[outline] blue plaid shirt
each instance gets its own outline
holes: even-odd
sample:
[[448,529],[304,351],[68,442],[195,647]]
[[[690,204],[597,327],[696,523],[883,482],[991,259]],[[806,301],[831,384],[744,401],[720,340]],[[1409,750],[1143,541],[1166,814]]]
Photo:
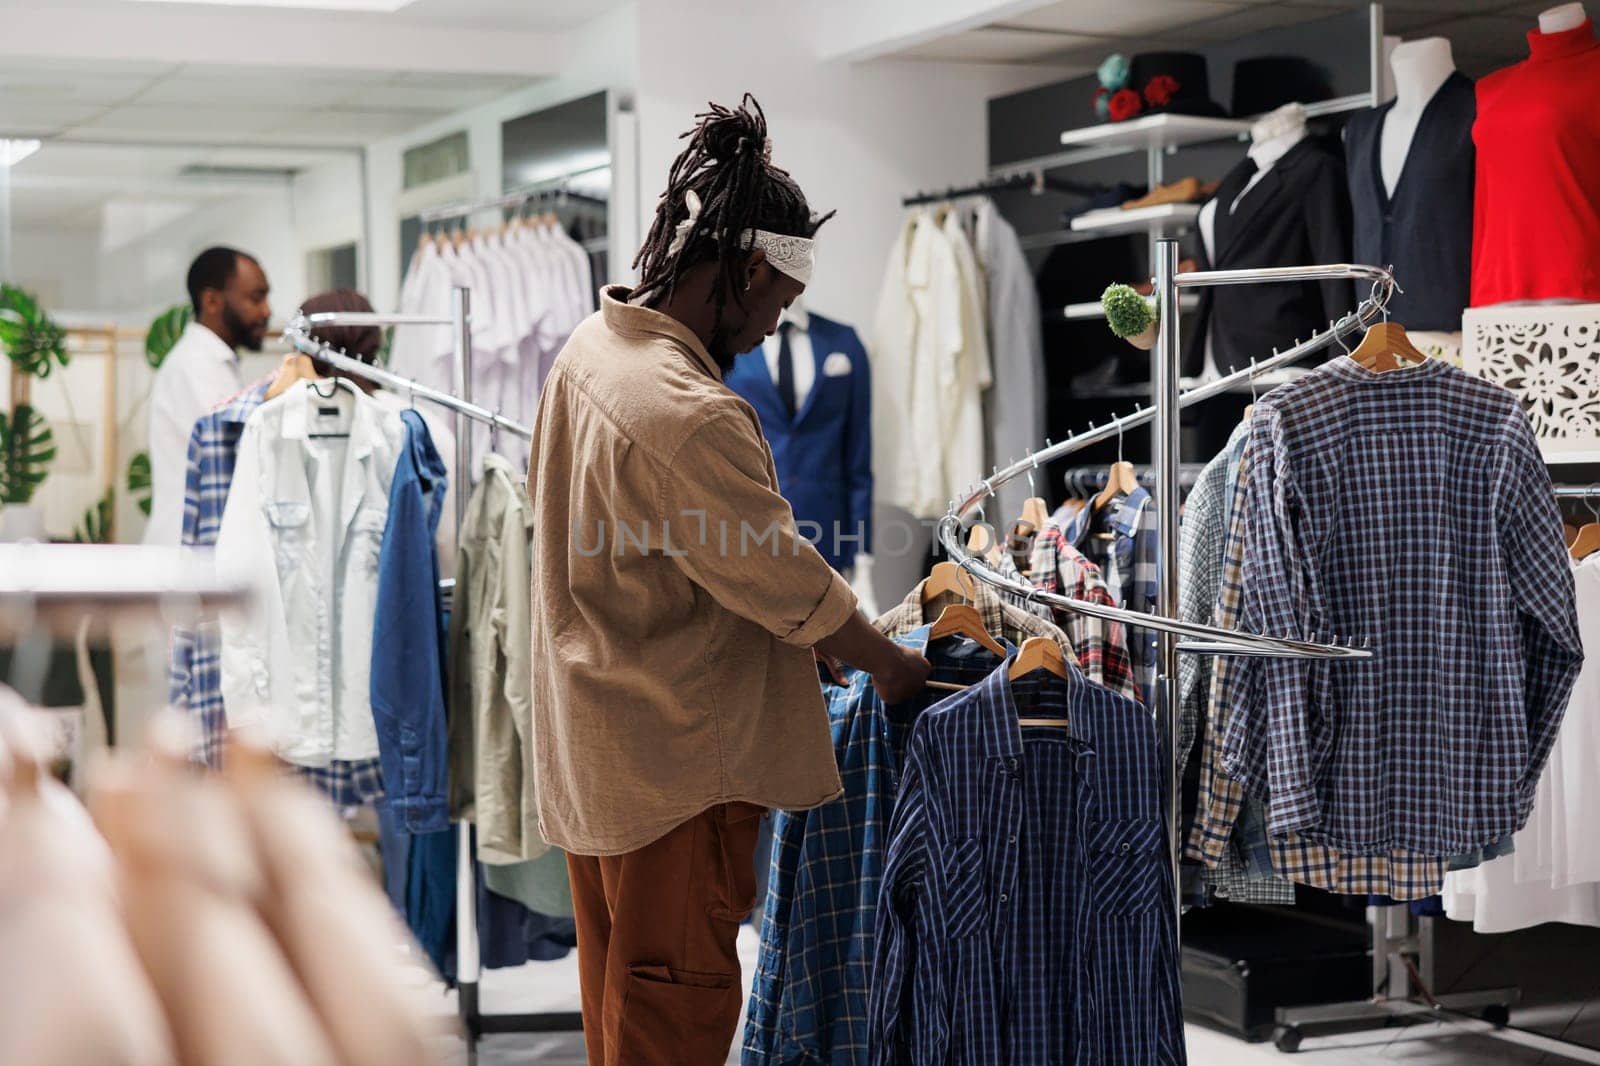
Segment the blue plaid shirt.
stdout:
[[[237,460],[240,439],[250,414],[264,403],[270,381],[262,380],[196,422],[188,444],[182,545],[198,547],[214,547]],[[196,630],[174,629],[169,667],[169,703],[187,712],[200,728],[192,758],[214,769],[220,767],[227,731],[220,681],[220,633],[215,622],[205,622]]]
[[1248,456],[1242,628],[1302,638],[1330,634],[1371,640],[1376,657],[1360,664],[1241,658],[1229,670],[1235,700],[1225,725],[1223,768],[1252,794],[1269,796],[1269,833],[1301,832],[1306,838],[1358,855],[1403,847],[1432,857],[1473,853],[1524,824],[1582,659],[1572,574],[1548,473],[1525,415],[1514,395],[1435,358],[1413,368],[1376,375],[1343,357],[1272,393],[1255,407]]
[[[271,378],[257,382],[220,407],[196,421],[188,444],[182,545],[196,547],[214,547],[234,474],[241,437],[250,415],[265,402]],[[176,628],[173,633],[169,669],[169,702],[195,719],[199,733],[191,758],[213,769],[220,767],[226,742],[227,726],[220,676],[221,635],[216,622],[204,622],[196,629]],[[325,768],[297,768],[297,774],[322,790],[338,806],[362,806],[382,798],[383,792],[376,759],[335,763]]]
[[[1111,503],[1103,525],[1111,539],[1103,540],[1091,535],[1095,517],[1087,505],[1069,516],[1057,511],[1066,538],[1099,568],[1117,607],[1154,614],[1158,603],[1158,514],[1151,494],[1142,487]],[[1130,627],[1128,632],[1129,658],[1145,707],[1154,708],[1154,686],[1157,668],[1157,631]]]
[[[1176,924],[1161,807],[1161,754],[1152,717],[1135,703],[1083,678],[1076,670],[1064,681],[1039,671],[1013,682],[1002,665],[983,682],[927,711],[916,724],[893,822],[878,906],[878,931],[870,1010],[874,1066],[1040,1064],[1171,1066],[1185,1062]],[[1020,728],[1018,716],[1063,718],[1065,729]]]
[[[758,965],[748,1010],[741,1062],[748,1064],[815,1062],[864,1065],[868,1060],[867,1009],[877,901],[889,825],[899,787],[902,757],[917,715],[950,693],[930,687],[915,699],[890,707],[881,703],[866,673],[852,672],[846,685],[826,685],[830,725],[844,791],[842,798],[814,810],[776,813],[773,827],[774,843]],[[973,685],[991,672],[1001,659],[967,638],[952,637],[928,646],[929,625],[896,639],[896,643],[925,652],[933,665],[933,680]]]

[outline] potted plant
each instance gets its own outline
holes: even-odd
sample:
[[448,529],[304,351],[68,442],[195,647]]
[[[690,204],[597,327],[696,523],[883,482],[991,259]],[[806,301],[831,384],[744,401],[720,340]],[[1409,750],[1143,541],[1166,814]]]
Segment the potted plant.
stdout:
[[0,413],[0,513],[0,526],[8,537],[37,536],[42,525],[30,502],[48,473],[48,466],[56,454],[52,431],[40,413],[29,403],[29,384],[32,378],[47,378],[55,367],[68,364],[65,331],[46,315],[33,297],[13,285],[0,284],[0,345],[11,364],[10,411]]
[[1158,324],[1156,310],[1152,301],[1136,292],[1132,287],[1124,284],[1115,284],[1108,287],[1102,295],[1102,308],[1111,331],[1140,349],[1147,350],[1153,347],[1157,336]]

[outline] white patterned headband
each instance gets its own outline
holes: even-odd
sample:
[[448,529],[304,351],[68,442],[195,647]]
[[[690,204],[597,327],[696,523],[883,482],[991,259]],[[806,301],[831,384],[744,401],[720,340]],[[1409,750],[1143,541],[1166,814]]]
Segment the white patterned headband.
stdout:
[[[746,248],[759,248],[764,252],[767,262],[774,268],[804,285],[809,285],[814,270],[814,241],[808,238],[781,234],[759,229],[745,230],[741,245]],[[675,227],[673,239],[668,248],[668,255],[676,256],[685,246],[702,210],[702,201],[692,189],[685,194],[687,217]]]

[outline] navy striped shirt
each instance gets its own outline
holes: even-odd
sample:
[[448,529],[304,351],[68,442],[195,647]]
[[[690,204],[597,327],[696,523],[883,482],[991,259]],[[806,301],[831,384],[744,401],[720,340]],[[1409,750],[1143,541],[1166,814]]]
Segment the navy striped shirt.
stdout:
[[[1164,842],[1159,748],[1153,721],[1137,704],[1074,674],[1067,682],[1038,672],[1012,683],[1003,665],[981,683],[925,712],[914,729],[895,813],[878,909],[877,948],[869,1014],[874,1064],[1168,1066],[1185,1063],[1171,870]],[[1066,718],[1068,728],[1019,728],[1018,716]]]

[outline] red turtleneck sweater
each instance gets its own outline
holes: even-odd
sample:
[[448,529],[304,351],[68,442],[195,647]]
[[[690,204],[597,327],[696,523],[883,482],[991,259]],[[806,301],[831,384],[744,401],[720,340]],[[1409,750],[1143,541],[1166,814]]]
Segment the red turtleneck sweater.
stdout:
[[1471,293],[1473,307],[1512,301],[1565,298],[1600,302],[1600,103],[1600,47],[1590,20],[1561,33],[1529,32],[1530,58],[1477,82],[1477,116],[1473,132],[1477,151]]

